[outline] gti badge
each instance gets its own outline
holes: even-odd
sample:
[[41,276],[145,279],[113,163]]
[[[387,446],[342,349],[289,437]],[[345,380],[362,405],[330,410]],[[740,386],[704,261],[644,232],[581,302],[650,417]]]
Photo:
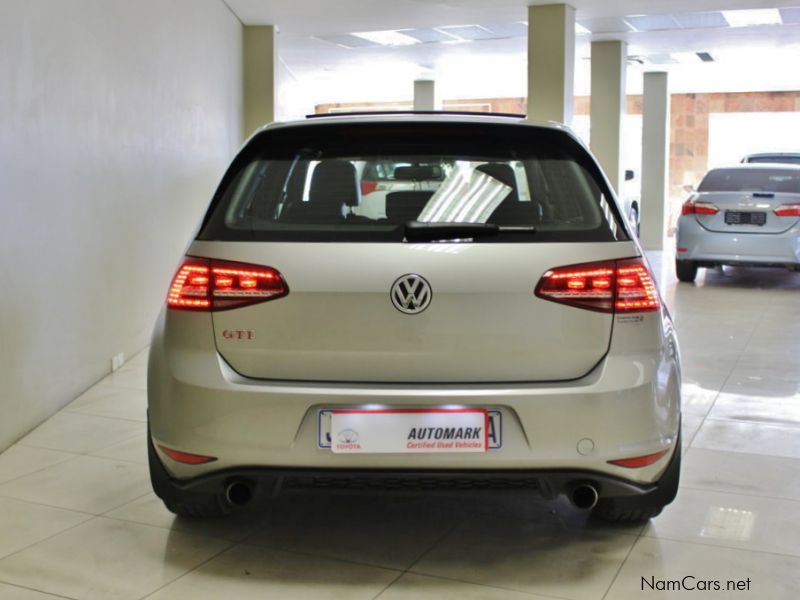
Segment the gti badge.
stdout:
[[222,337],[226,339],[237,340],[255,340],[255,334],[254,330],[233,330],[225,329],[222,333]]
[[414,274],[406,274],[397,279],[392,286],[390,292],[391,301],[398,310],[406,314],[418,314],[425,310],[431,302],[432,298],[432,291],[429,283],[421,276]]

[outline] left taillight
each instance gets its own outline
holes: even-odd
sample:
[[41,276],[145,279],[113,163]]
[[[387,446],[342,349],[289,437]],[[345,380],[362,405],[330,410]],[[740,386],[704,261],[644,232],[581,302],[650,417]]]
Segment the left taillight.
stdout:
[[167,297],[167,307],[173,310],[196,311],[218,311],[232,309],[276,299],[288,295],[288,288],[281,274],[273,268],[236,262],[190,257],[186,257],[173,278]]
[[580,264],[551,269],[544,274],[536,287],[535,295],[544,299],[594,311],[612,313],[632,313],[657,311],[661,305],[654,280],[641,258],[620,260]]

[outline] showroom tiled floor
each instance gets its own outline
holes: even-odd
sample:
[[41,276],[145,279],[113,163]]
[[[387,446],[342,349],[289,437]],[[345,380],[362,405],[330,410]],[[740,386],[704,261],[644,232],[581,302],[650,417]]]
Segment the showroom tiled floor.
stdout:
[[564,503],[515,498],[369,497],[281,497],[269,508],[223,520],[196,522],[173,518],[150,492],[145,455],[145,353],[139,354],[0,456],[0,598],[17,600],[75,599],[368,598],[406,598],[619,600],[636,598],[687,597],[692,593],[642,591],[642,579],[750,579],[750,592],[694,593],[705,598],[797,599],[800,591],[800,275],[781,271],[732,269],[701,275],[697,286],[676,285],[669,257],[651,257],[680,332],[684,369],[684,444],[687,448],[679,497],[663,514],[645,526],[620,527],[595,523]]

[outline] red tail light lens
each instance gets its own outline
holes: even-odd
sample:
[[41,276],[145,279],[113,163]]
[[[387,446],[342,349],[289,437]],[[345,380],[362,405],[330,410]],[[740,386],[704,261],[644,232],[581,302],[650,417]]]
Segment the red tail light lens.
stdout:
[[175,461],[186,464],[196,465],[216,461],[216,457],[192,454],[172,449],[159,444],[159,448],[168,456]]
[[796,217],[800,217],[800,203],[788,203],[780,206],[774,210],[775,215],[780,216]]
[[628,468],[641,468],[655,463],[668,453],[668,450],[664,450],[658,452],[646,455],[623,459],[608,461],[611,464]]
[[378,186],[378,182],[369,180],[361,180],[361,192],[362,196],[369,194],[376,190]]
[[693,200],[687,200],[682,206],[681,215],[699,214],[706,215],[712,215],[716,214],[720,211],[713,203]]
[[538,297],[556,302],[591,310],[602,312],[631,313],[656,311],[661,305],[654,281],[649,271],[641,259],[627,259],[623,260],[581,264],[553,269],[545,273],[537,286],[535,293]]
[[187,257],[174,277],[167,298],[167,305],[170,309],[193,311],[220,311],[258,303],[279,298],[288,294],[288,288],[281,274],[273,268],[233,262]]

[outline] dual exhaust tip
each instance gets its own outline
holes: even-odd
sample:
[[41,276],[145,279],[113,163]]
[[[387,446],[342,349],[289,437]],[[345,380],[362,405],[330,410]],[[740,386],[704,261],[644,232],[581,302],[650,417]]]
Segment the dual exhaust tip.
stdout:
[[[567,495],[571,503],[577,508],[583,510],[588,510],[593,508],[597,503],[599,496],[596,487],[590,483],[578,483],[569,487],[567,491]],[[252,483],[242,480],[234,480],[227,485],[225,489],[224,496],[226,501],[230,506],[239,507],[243,507],[250,503],[254,495],[254,491]]]
[[249,482],[241,480],[236,480],[229,483],[226,487],[224,493],[225,500],[230,506],[239,507],[243,507],[250,503],[253,497],[253,485]]
[[597,503],[599,497],[598,492],[595,486],[589,483],[580,483],[572,486],[567,490],[567,495],[571,503],[577,508],[583,510],[588,510],[593,508]]

